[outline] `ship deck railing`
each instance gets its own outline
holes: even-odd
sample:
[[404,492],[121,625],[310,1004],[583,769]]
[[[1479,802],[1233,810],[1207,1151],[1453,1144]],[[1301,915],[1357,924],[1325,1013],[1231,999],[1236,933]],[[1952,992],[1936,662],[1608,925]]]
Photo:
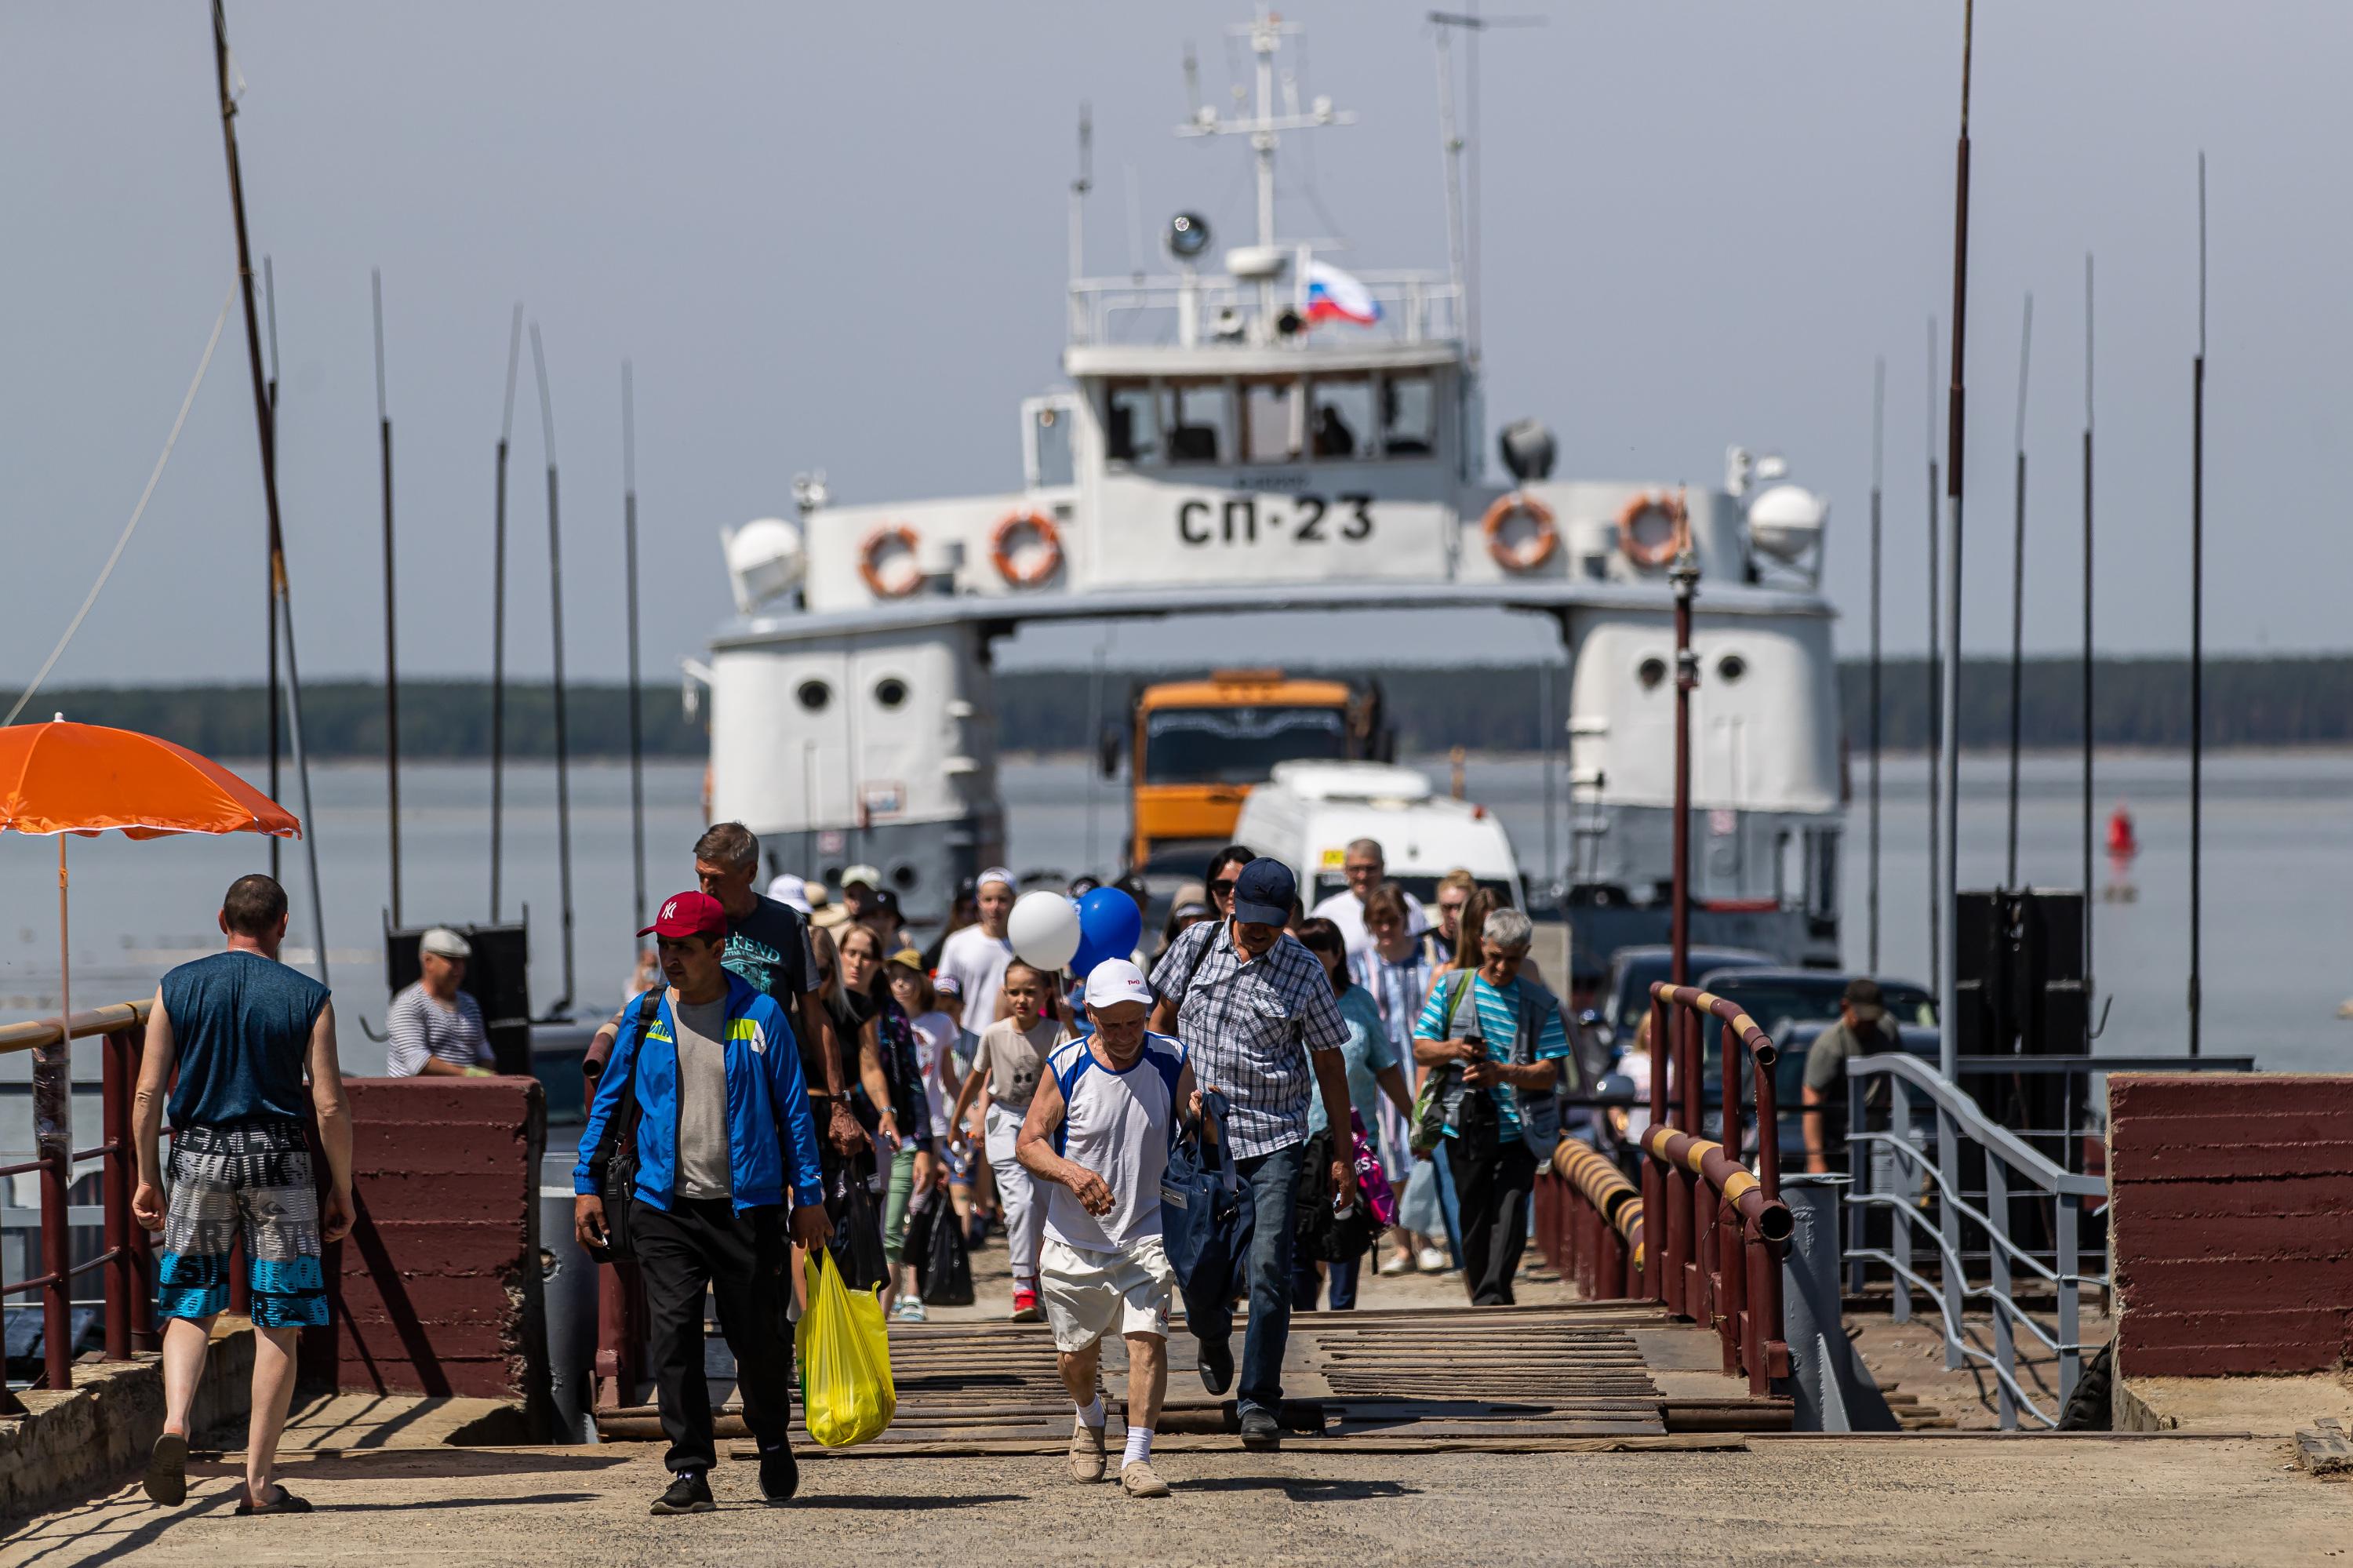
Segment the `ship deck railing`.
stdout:
[[[1259,284],[1219,273],[1188,281],[1176,274],[1077,279],[1068,285],[1069,335],[1071,344],[1174,345],[1178,340],[1178,323],[1189,286],[1204,342],[1219,314],[1229,308],[1247,316],[1259,303]],[[1382,320],[1368,326],[1351,325],[1345,337],[1309,332],[1292,339],[1309,355],[1324,342],[1360,347],[1369,341],[1416,344],[1458,341],[1462,335],[1462,291],[1442,274],[1414,270],[1384,270],[1355,273],[1381,309]],[[1274,284],[1279,302],[1295,300],[1298,288],[1287,277]]]

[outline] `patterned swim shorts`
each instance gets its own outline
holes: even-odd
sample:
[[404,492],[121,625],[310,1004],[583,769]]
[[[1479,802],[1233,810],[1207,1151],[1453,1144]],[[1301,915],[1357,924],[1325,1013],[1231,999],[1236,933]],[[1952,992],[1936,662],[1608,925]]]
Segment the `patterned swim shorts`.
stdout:
[[230,1259],[242,1234],[253,1323],[267,1328],[325,1325],[330,1320],[322,1271],[319,1212],[310,1154],[301,1123],[272,1120],[218,1127],[197,1125],[178,1128],[172,1148],[168,1210],[158,1280],[158,1313],[164,1318],[205,1319],[227,1308]]

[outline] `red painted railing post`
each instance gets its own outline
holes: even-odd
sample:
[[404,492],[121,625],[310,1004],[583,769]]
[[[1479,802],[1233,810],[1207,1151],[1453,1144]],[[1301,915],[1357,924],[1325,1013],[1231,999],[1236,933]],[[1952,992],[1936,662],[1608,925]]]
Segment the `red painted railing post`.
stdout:
[[131,1312],[133,1284],[130,1245],[133,1224],[130,1211],[135,1155],[132,1146],[132,1097],[136,1073],[129,1067],[129,1031],[117,1029],[103,1037],[101,1086],[103,1139],[107,1149],[102,1175],[103,1245],[110,1255],[103,1268],[104,1347],[108,1361],[127,1361],[132,1349]]
[[[1708,1245],[1713,1240],[1716,1204],[1712,1192],[1703,1196],[1704,1183],[1699,1171],[1687,1166],[1679,1173],[1690,1215],[1684,1266],[1684,1315],[1704,1325],[1710,1310]],[[1704,1137],[1704,1038],[1702,1017],[1688,1009],[1689,990],[1678,991],[1676,1015],[1680,1022],[1677,1085],[1680,1102],[1676,1120],[1677,1128],[1694,1139]]]
[[1595,1294],[1599,1299],[1617,1299],[1630,1296],[1627,1279],[1627,1250],[1622,1238],[1614,1226],[1600,1219],[1597,1211],[1597,1278]]
[[[133,1352],[160,1351],[160,1340],[153,1316],[157,1288],[153,1234],[133,1219],[129,1226],[128,1258],[130,1337]],[[124,1113],[127,1165],[135,1190],[139,1150],[135,1147],[136,1092],[143,1059],[144,1025],[135,1023],[123,1034]]]
[[[1677,1230],[1668,1168],[1662,1157],[1650,1152],[1642,1160],[1641,1180],[1647,1246],[1643,1274],[1647,1297],[1672,1311],[1675,1296],[1672,1239]],[[1670,1012],[1664,1001],[1653,994],[1650,1012],[1650,1127],[1664,1127],[1668,1121]]]
[[55,1150],[46,1157],[39,1171],[42,1266],[48,1281],[43,1289],[43,1341],[46,1385],[59,1392],[71,1390],[72,1350],[70,1319],[70,1255],[68,1200],[69,1150]]

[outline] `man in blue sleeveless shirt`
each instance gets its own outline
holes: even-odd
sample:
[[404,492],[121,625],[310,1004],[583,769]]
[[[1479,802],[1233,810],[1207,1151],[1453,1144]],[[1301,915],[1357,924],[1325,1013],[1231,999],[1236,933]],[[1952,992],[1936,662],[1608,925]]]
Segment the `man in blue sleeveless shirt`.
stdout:
[[[184,1501],[190,1415],[215,1317],[227,1306],[230,1257],[242,1238],[256,1337],[246,1478],[237,1515],[308,1512],[311,1505],[272,1482],[276,1446],[289,1408],[300,1328],[328,1323],[321,1243],[342,1239],[353,1224],[351,1125],[339,1072],[333,1015],[327,988],[278,960],[289,917],[286,893],[272,877],[251,874],[231,884],[218,917],[227,950],[167,971],[152,1006],[133,1111],[138,1181],[132,1206],[141,1225],[165,1233],[158,1278],[167,1415],[143,1481],[150,1499],[173,1506]],[[322,1211],[302,1124],[305,1104],[314,1109],[331,1180]],[[168,1103],[174,1132],[166,1202],[158,1147],[166,1092],[177,1066]]]

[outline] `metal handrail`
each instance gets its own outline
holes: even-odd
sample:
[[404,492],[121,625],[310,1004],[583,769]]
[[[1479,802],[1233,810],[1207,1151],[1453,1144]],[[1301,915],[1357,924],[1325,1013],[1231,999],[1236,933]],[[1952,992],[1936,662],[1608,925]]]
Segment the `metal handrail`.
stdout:
[[[1643,1203],[1646,1215],[1664,1214],[1663,1267],[1643,1273],[1648,1294],[1678,1316],[1715,1324],[1724,1342],[1725,1371],[1747,1372],[1752,1393],[1766,1394],[1788,1369],[1782,1323],[1782,1261],[1794,1222],[1779,1195],[1779,1157],[1773,1069],[1778,1052],[1769,1036],[1736,1003],[1694,987],[1658,982],[1651,986],[1652,1059],[1650,1126],[1644,1133]],[[1704,1139],[1703,1031],[1710,1021],[1723,1029],[1722,1144]],[[1757,1114],[1757,1156],[1754,1171],[1740,1163],[1744,1076],[1734,1065],[1744,1053],[1751,1065]]]
[[[2017,1333],[2021,1328],[2059,1360],[2059,1404],[2070,1399],[2081,1372],[2080,1291],[2086,1280],[2105,1285],[2104,1277],[2081,1272],[2078,1225],[2083,1201],[2105,1199],[2106,1184],[2100,1177],[2073,1173],[1989,1118],[1973,1097],[1930,1065],[1906,1054],[1886,1053],[1854,1058],[1847,1067],[1850,1242],[1844,1255],[1851,1265],[1874,1264],[1888,1268],[1894,1283],[1892,1316],[1908,1321],[1914,1287],[1936,1298],[1948,1371],[1972,1361],[1988,1366],[1996,1379],[2000,1425],[2013,1430],[2023,1414],[2048,1428],[2059,1425],[2059,1412],[2046,1410],[2023,1388],[2016,1374]],[[1933,1284],[1912,1266],[1923,1214],[1907,1194],[1872,1190],[1873,1151],[1882,1149],[1915,1181],[1925,1174],[1936,1200],[1933,1240],[1942,1279]],[[2010,1234],[2013,1181],[2029,1194],[2049,1198],[2053,1206],[2054,1246],[2050,1266]],[[2049,1282],[2057,1295],[2055,1328],[2047,1330],[2012,1296],[2014,1267]],[[1964,1221],[1986,1232],[1988,1279],[1982,1286],[1968,1278],[1960,1240]],[[1934,1160],[1911,1143],[1912,1093],[1924,1094],[1937,1121]],[[1960,1147],[1965,1140],[1981,1150],[1985,1161],[1984,1205],[1969,1202],[1960,1178]],[[1862,1218],[1876,1208],[1902,1226],[1901,1252],[1866,1245]],[[1973,1298],[1989,1303],[1995,1349],[1989,1352],[1968,1341],[1964,1308]],[[1881,1132],[1865,1127],[1866,1092],[1873,1078],[1889,1083],[1888,1128]]]
[[1854,1077],[1880,1074],[1899,1077],[1927,1093],[1941,1111],[1953,1115],[1972,1139],[2000,1151],[2008,1164],[2052,1195],[2105,1196],[2106,1188],[2103,1179],[2069,1172],[1989,1117],[1971,1097],[1933,1067],[1908,1054],[1886,1053],[1854,1058],[1849,1065],[1850,1084]]
[[[109,1035],[135,1025],[144,1027],[152,1009],[153,998],[130,1002],[111,1004],[71,1014],[69,1038],[75,1039]],[[0,1025],[0,1054],[31,1050],[58,1043],[59,1035],[56,1018],[46,1018]]]
[[[154,1271],[152,1239],[130,1212],[134,1181],[133,1100],[150,1002],[142,1000],[74,1013],[61,1025],[54,1019],[0,1025],[0,1054],[36,1050],[92,1036],[103,1038],[100,1090],[103,1119],[102,1142],[91,1148],[51,1147],[34,1160],[0,1167],[0,1178],[37,1171],[41,1273],[24,1280],[0,1284],[0,1298],[39,1292],[43,1324],[43,1382],[59,1392],[72,1387],[69,1282],[91,1272],[101,1272],[105,1352],[110,1360],[126,1360],[135,1349],[152,1349]],[[79,1264],[69,1263],[70,1211],[67,1193],[77,1161],[102,1160],[100,1211],[104,1246]],[[69,1102],[73,1086],[69,1063],[43,1058],[34,1062],[36,1080],[62,1072],[64,1097]],[[0,1414],[20,1414],[22,1404],[0,1381]]]

